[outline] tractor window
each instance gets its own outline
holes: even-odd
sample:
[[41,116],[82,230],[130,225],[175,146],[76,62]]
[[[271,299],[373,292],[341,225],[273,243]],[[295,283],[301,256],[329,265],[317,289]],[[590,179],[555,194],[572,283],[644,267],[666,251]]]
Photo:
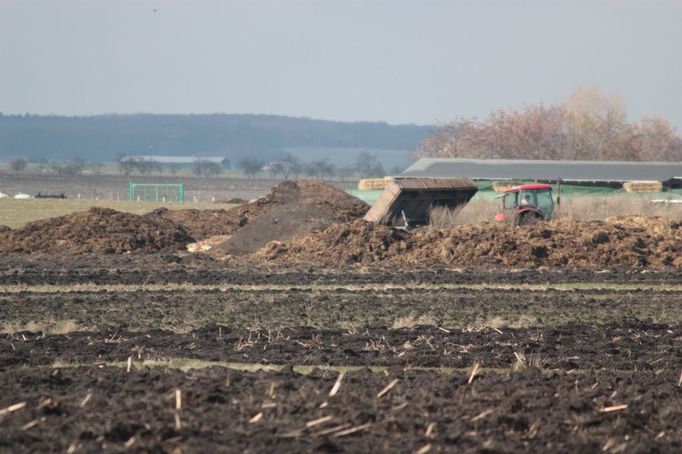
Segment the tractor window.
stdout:
[[532,191],[520,191],[519,206],[537,206],[536,191]]
[[553,206],[553,201],[551,193],[551,190],[538,190],[537,193],[537,207],[546,212],[549,212]]
[[503,201],[503,205],[504,209],[512,209],[516,208],[516,200],[518,193],[514,192],[510,193],[505,194]]

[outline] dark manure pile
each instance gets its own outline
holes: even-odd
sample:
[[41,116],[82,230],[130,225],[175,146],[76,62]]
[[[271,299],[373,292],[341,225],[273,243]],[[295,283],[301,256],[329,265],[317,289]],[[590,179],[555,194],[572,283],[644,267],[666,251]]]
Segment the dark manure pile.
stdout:
[[271,242],[256,254],[257,258],[270,261],[315,263],[320,265],[389,263],[398,264],[438,264],[457,267],[486,266],[597,268],[682,268],[682,223],[659,218],[635,217],[619,217],[600,221],[557,221],[522,227],[487,223],[475,225],[463,225],[448,229],[426,229],[410,232],[401,231],[359,220],[332,226],[321,232],[297,238],[287,243]]
[[15,252],[32,254],[36,253],[53,254],[111,253],[122,253],[134,251],[147,252],[174,251],[183,250],[193,239],[183,226],[152,213],[143,216],[102,208],[92,208],[87,211],[29,223],[25,227],[0,233],[0,253],[10,253]]

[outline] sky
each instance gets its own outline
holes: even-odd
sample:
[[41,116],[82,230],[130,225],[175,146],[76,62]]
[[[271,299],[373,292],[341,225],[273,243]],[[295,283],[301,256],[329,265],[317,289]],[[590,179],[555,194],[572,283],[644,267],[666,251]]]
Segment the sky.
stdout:
[[483,118],[493,110],[541,103],[552,104],[565,100],[576,87],[593,87],[622,97],[633,121],[644,115],[661,115],[682,130],[682,0],[479,0],[473,1],[337,0],[0,0],[0,112],[73,115],[112,113],[262,113],[347,121],[385,121],[391,123],[440,124],[461,116]]

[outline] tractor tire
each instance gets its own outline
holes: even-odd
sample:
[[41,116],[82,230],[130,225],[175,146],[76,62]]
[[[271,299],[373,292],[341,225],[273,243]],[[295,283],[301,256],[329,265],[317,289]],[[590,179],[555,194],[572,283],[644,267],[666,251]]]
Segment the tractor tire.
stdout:
[[533,225],[543,220],[538,214],[532,213],[524,213],[524,214],[517,216],[515,219],[514,225],[518,227],[523,226]]

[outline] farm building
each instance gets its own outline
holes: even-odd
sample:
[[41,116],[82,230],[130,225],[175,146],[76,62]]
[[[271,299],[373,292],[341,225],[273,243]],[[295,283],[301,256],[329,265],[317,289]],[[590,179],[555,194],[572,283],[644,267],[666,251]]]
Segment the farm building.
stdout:
[[148,155],[137,155],[135,156],[128,156],[122,159],[124,161],[141,161],[152,162],[171,167],[190,167],[197,161],[204,161],[213,162],[221,165],[222,168],[227,169],[231,168],[231,163],[229,159],[225,157],[184,156],[170,156]]
[[421,158],[400,174],[384,179],[361,180],[357,189],[348,191],[371,204],[377,199],[388,181],[401,178],[467,178],[475,181],[479,190],[477,198],[495,197],[496,182],[555,182],[561,180],[564,193],[574,195],[604,195],[622,192],[651,192],[669,191],[679,197],[682,184],[682,162],[640,162],[517,160],[440,158]]
[[619,184],[630,181],[657,181],[669,186],[678,187],[682,181],[682,162],[648,162],[578,161],[518,160],[438,158],[421,158],[399,175],[403,177],[468,178],[476,180],[491,180],[495,181],[514,180],[525,181],[529,180],[548,181],[560,180],[571,183],[587,183],[608,185]]

